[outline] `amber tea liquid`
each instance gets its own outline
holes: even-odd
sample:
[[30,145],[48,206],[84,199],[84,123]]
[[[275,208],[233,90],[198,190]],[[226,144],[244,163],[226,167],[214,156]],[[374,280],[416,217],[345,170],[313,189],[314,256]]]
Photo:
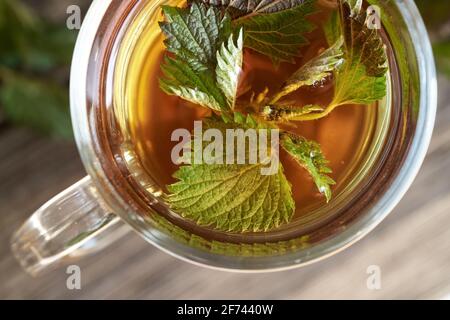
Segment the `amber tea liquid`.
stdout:
[[[284,167],[286,176],[291,183],[296,206],[295,216],[289,224],[269,233],[280,239],[301,235],[333,218],[331,207],[342,205],[338,202],[365,177],[366,170],[376,159],[375,154],[386,137],[385,123],[389,120],[389,97],[384,101],[369,106],[361,105],[351,105],[339,107],[326,117],[315,121],[296,122],[296,127],[288,126],[286,129],[319,143],[334,172],[330,175],[337,183],[333,188],[333,200],[328,204],[319,192],[307,172],[281,150],[281,162]],[[192,130],[195,120],[200,120],[211,112],[174,96],[169,96],[160,90],[158,80],[162,75],[160,68],[164,54],[163,36],[157,23],[162,18],[158,8],[150,7],[147,16],[147,24],[137,25],[142,36],[128,39],[134,42],[135,49],[128,66],[126,87],[127,97],[120,97],[126,109],[123,113],[131,134],[131,153],[140,171],[150,182],[147,191],[157,195],[166,191],[166,186],[176,181],[172,176],[178,167],[171,161],[171,150],[178,142],[171,142],[171,135],[174,130],[181,128]],[[306,62],[328,47],[321,27],[330,13],[329,9],[321,8],[321,12],[309,18],[319,27],[306,36],[311,43],[301,49],[301,57],[297,59],[296,64],[283,63],[276,69],[270,59],[246,48],[244,59],[244,66],[240,81],[242,88],[250,85],[255,92],[261,92],[267,86],[272,94],[277,90],[288,77]],[[334,89],[332,78],[321,86],[303,88],[288,98],[299,105],[316,104],[325,106],[331,101]],[[206,229],[184,220],[184,227],[195,233],[197,229]],[[217,231],[209,230],[212,238],[220,236]],[[241,96],[241,101],[248,100],[250,92]],[[265,240],[271,235],[264,235]],[[169,4],[177,4],[176,0]]]

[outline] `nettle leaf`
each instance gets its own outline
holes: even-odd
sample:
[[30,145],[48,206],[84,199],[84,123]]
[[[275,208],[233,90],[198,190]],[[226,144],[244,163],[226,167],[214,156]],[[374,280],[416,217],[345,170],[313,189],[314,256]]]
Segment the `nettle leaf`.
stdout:
[[[245,164],[194,164],[181,167],[173,176],[180,181],[168,186],[169,194],[166,199],[173,209],[184,217],[190,219],[203,226],[210,226],[218,230],[228,232],[256,232],[265,231],[276,228],[290,221],[294,213],[295,205],[291,192],[291,187],[284,174],[280,163],[277,174],[269,175],[262,175],[260,170],[268,165],[263,163],[251,164],[247,160]],[[220,130],[224,135],[226,129],[245,129],[259,127],[255,119],[242,116],[237,116],[233,118],[225,117],[221,120],[217,117],[204,121],[204,129],[213,128]]]
[[351,8],[349,1],[342,2],[340,11],[343,31],[345,51],[349,61],[357,61],[365,66],[367,75],[373,77],[380,77],[386,74],[387,70],[387,57],[384,43],[376,28],[370,29],[366,22],[367,16],[367,12],[361,8],[362,0],[356,1],[355,7]]
[[228,106],[222,91],[218,87],[213,76],[210,72],[201,72],[193,70],[186,62],[167,57],[161,67],[165,76],[166,77],[160,79],[160,88],[168,94],[178,96],[195,104],[215,110],[220,111],[227,108]]
[[292,75],[286,82],[278,93],[274,97],[270,103],[275,103],[283,97],[295,91],[304,86],[312,86],[324,81],[343,63],[342,40],[338,40],[335,44],[305,64]]
[[352,1],[356,4],[352,7],[348,1],[342,1],[340,5],[340,18],[344,40],[344,54],[345,62],[342,68],[336,72],[336,85],[335,94],[332,105],[353,104],[370,104],[383,98],[386,94],[387,55],[383,41],[376,29],[369,29],[366,23],[367,13],[361,8],[362,0]]
[[232,109],[234,108],[237,96],[239,77],[242,71],[243,57],[243,30],[241,29],[238,35],[237,43],[235,44],[233,39],[233,35],[231,35],[227,43],[223,43],[220,49],[217,53],[217,65],[216,72],[218,85],[222,90],[227,100],[228,104]]
[[245,42],[246,46],[260,53],[270,57],[275,63],[286,62],[295,63],[294,58],[300,56],[300,48],[309,43],[303,35],[313,30],[313,26],[304,17],[311,12],[305,7],[301,6],[296,8],[277,13],[256,16],[243,20],[238,25],[245,28],[246,34]]
[[243,256],[252,257],[260,257],[277,255],[295,251],[299,249],[303,249],[310,246],[310,236],[306,235],[285,241],[246,244],[244,243],[236,243],[224,242],[212,240],[208,240],[181,228],[159,215],[154,214],[147,221],[162,231],[179,241],[192,247],[209,252],[223,255],[243,257]]
[[166,21],[160,24],[162,30],[166,36],[165,44],[168,51],[174,54],[175,58],[166,58],[162,68],[165,78],[160,79],[160,88],[168,94],[176,95],[182,98],[205,107],[220,111],[229,109],[230,107],[224,94],[216,82],[217,53],[222,42],[229,38],[231,31],[231,22],[229,16],[221,13],[220,9],[212,7],[208,8],[202,4],[193,3],[189,8],[162,6]]
[[327,202],[330,201],[332,195],[331,186],[335,184],[335,182],[328,174],[332,173],[332,171],[328,166],[328,162],[322,152],[319,144],[313,141],[309,141],[302,137],[291,134],[283,135],[281,142],[282,147],[304,168],[308,171],[315,183],[320,193],[324,194],[327,200]]
[[277,12],[290,9],[303,4],[306,0],[200,0],[203,2],[215,6],[224,8],[228,10],[232,13],[232,18],[238,18],[244,16],[250,15],[274,13]]
[[323,28],[323,29],[328,45],[331,46],[337,42],[341,36],[341,26],[339,18],[339,12],[337,11],[333,11],[330,16],[328,20],[324,23]]
[[238,29],[243,27],[245,32],[245,46],[270,57],[276,63],[283,62],[294,62],[294,58],[300,55],[299,49],[309,43],[304,36],[304,34],[312,31],[314,27],[305,17],[314,12],[314,0],[207,0],[203,0],[203,2],[213,6],[224,8],[233,18],[233,27]]
[[[318,73],[307,74],[300,71],[297,75],[299,80],[306,79],[307,84],[309,80],[313,82],[323,75],[329,74],[334,65],[335,92],[332,102],[322,111],[312,111],[308,108],[306,113],[300,107],[289,111],[275,103],[279,99],[299,85],[303,85],[302,80],[298,83],[288,81],[288,85],[277,95],[273,98],[271,108],[266,111],[266,118],[278,120],[285,113],[288,120],[304,121],[319,119],[328,115],[337,107],[348,104],[361,104],[368,105],[385,97],[387,92],[387,75],[388,67],[386,50],[382,39],[376,29],[369,29],[366,23],[367,14],[362,8],[362,0],[340,0],[339,15],[332,16],[324,27],[328,41],[338,39],[330,49],[333,53],[333,47],[337,49],[343,41],[342,48],[343,54],[335,57],[336,64],[331,63],[327,72],[327,65],[323,70],[319,65]],[[310,75],[311,79],[307,79]]]
[[194,165],[180,168],[175,175],[179,182],[168,187],[172,194],[167,198],[173,209],[186,218],[194,220],[198,225],[211,226],[218,230],[229,232],[259,232],[273,229],[287,223],[291,220],[295,206],[291,193],[291,188],[282,170],[276,175],[265,176],[260,173],[261,165]]
[[166,36],[165,44],[168,51],[173,53],[180,58],[189,63],[192,68],[197,71],[202,70],[214,70],[216,63],[216,54],[222,42],[228,38],[231,33],[231,21],[228,15],[223,15],[219,9],[214,7],[207,8],[205,5],[194,2],[189,8],[183,8],[167,6],[162,6],[163,13],[167,21],[160,23],[161,29]]

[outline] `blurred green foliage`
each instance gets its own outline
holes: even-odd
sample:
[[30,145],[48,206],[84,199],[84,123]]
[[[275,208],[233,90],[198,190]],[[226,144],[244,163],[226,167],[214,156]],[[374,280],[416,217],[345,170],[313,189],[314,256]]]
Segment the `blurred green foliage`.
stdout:
[[450,78],[450,38],[449,40],[445,40],[434,44],[434,52],[435,54],[438,71],[445,74],[446,76]]
[[[66,29],[64,22],[54,24],[44,21],[36,12],[19,0],[0,0],[0,120],[2,114],[8,123],[30,127],[42,133],[57,137],[72,138],[72,129],[70,119],[68,91],[69,67],[77,32]],[[415,0],[421,11],[425,21],[431,32],[435,41],[434,48],[439,71],[445,73],[450,77],[450,34],[442,36],[439,31],[442,26],[450,23],[450,0]]]
[[56,25],[44,21],[31,9],[18,0],[0,0],[0,37],[1,41],[0,52],[0,110],[8,122],[15,124],[28,126],[40,132],[54,136],[66,138],[72,138],[72,130],[70,120],[68,94],[68,78],[70,61],[76,37],[76,32],[68,30],[63,23]]
[[450,0],[416,0],[417,5],[429,30],[432,35],[433,45],[438,71],[450,77]]
[[7,119],[13,123],[25,125],[38,130],[43,133],[59,137],[68,138],[72,137],[72,132],[69,111],[68,93],[66,88],[53,82],[38,78],[34,78],[27,75],[22,75],[18,73],[4,72],[2,78],[2,87],[0,90],[0,99]]
[[440,27],[443,24],[449,21],[450,17],[450,0],[415,0],[416,3],[421,13],[428,28],[432,28],[431,29]]

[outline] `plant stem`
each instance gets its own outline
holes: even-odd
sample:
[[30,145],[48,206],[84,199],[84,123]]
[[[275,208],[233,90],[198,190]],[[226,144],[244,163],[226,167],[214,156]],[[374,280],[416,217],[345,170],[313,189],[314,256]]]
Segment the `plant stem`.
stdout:
[[315,113],[300,115],[298,117],[294,117],[289,120],[296,121],[308,121],[317,120],[327,116],[336,108],[339,106],[343,105],[341,104],[334,104],[332,103],[323,111],[319,113]]

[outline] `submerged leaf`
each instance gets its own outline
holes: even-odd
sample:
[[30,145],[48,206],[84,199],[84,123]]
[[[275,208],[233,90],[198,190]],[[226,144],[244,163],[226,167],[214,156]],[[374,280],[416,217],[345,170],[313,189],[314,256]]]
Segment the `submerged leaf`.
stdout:
[[331,186],[335,184],[335,182],[329,175],[332,171],[328,166],[328,162],[325,158],[322,152],[319,144],[313,141],[309,141],[302,137],[296,136],[292,134],[289,134],[284,136],[281,142],[282,147],[303,167],[307,170],[313,179],[320,193],[324,194],[328,202],[331,198],[332,194],[331,190]]
[[310,237],[306,235],[289,240],[272,242],[247,244],[245,243],[234,243],[211,240],[206,239],[183,229],[161,216],[156,214],[152,216],[149,222],[165,233],[187,245],[204,251],[227,256],[248,257],[264,257],[283,254],[290,252],[294,252],[299,249],[307,248],[310,244]]
[[344,40],[344,54],[345,62],[343,67],[336,74],[336,87],[334,99],[332,104],[338,105],[345,104],[369,104],[379,100],[386,95],[386,85],[387,57],[384,43],[376,29],[369,29],[366,23],[367,13],[361,9],[362,0],[358,0],[353,8],[347,0],[342,2],[340,8],[340,18]]
[[331,46],[338,41],[342,34],[338,11],[333,11],[328,19],[323,26],[323,28],[328,45]]
[[[381,37],[377,29],[373,28],[369,28],[366,22],[367,16],[367,12],[362,9],[362,0],[340,0],[339,18],[331,19],[327,28],[329,30],[337,30],[337,28],[331,28],[331,23],[339,23],[341,30],[341,34],[344,40],[343,49],[343,56],[344,62],[341,67],[336,69],[334,73],[335,83],[335,89],[334,96],[332,101],[323,112],[316,114],[308,114],[295,119],[304,121],[311,120],[315,120],[327,116],[337,107],[348,104],[360,104],[369,105],[385,97],[387,93],[387,82],[388,60],[385,46]],[[331,39],[336,37],[335,31],[328,31],[329,37]]]

